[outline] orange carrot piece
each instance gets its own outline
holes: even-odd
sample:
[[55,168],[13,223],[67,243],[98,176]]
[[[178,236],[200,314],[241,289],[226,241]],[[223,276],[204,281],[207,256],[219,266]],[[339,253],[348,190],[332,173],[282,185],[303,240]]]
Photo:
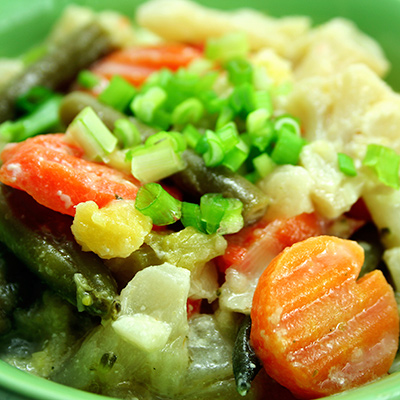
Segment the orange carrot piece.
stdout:
[[269,375],[299,398],[317,398],[353,388],[385,375],[391,366],[398,347],[399,321],[397,306],[393,291],[380,270],[375,270],[356,281],[364,259],[362,248],[355,242],[330,236],[319,236],[310,238],[287,248],[275,258],[261,276],[255,292],[251,314],[252,320],[251,343]]
[[4,163],[0,169],[0,181],[7,185],[26,191],[39,203],[53,210],[66,214],[75,215],[75,206],[81,202],[92,200],[101,208],[116,198],[135,199],[139,184],[134,178],[102,164],[88,161],[82,158],[83,152],[79,147],[65,142],[63,134],[48,134],[35,137],[14,145],[7,147],[0,156]]
[[198,49],[189,45],[173,44],[167,45],[163,45],[140,47],[132,47],[114,52],[98,62],[92,68],[93,72],[108,79],[115,75],[121,76],[134,85],[139,86],[154,72],[162,68],[166,68],[175,71],[181,67],[185,67],[192,61],[201,56],[202,52]]

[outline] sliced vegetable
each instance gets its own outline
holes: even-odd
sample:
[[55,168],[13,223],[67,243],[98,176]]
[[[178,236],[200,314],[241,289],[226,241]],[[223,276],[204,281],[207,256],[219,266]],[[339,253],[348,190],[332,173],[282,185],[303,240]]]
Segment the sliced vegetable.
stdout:
[[354,162],[352,158],[346,154],[342,153],[338,153],[338,162],[339,170],[348,176],[355,176],[357,175],[357,171],[355,167]]
[[83,150],[75,145],[65,142],[63,134],[48,134],[37,136],[20,143],[10,145],[0,154],[4,163],[0,169],[0,181],[10,186],[26,191],[40,203],[51,209],[66,214],[75,215],[75,205],[92,199],[100,208],[116,198],[135,199],[139,183],[132,177],[101,164],[82,159]]
[[148,183],[140,188],[138,192],[135,204],[136,209],[152,219],[153,223],[157,225],[168,225],[173,223],[180,219],[181,215],[181,202],[172,196],[157,183]]
[[51,210],[36,203],[32,198],[22,191],[0,185],[0,240],[37,275],[63,298],[76,305],[80,311],[85,310],[93,314],[108,317],[115,312],[117,293],[116,284],[109,271],[100,259],[92,253],[83,252],[73,237],[70,228],[73,221],[70,217]]
[[163,45],[132,47],[114,52],[97,63],[92,69],[92,71],[110,80],[115,75],[119,75],[135,86],[143,84],[148,77],[154,72],[163,68],[167,68],[174,71],[181,67],[186,66],[192,61],[200,57],[201,52],[196,48],[179,44],[173,44],[169,45],[161,44]]
[[121,77],[115,74],[110,81],[108,86],[99,94],[98,99],[102,102],[122,112],[126,110],[136,93],[136,89],[131,84]]
[[117,139],[109,130],[93,110],[92,108],[87,107],[81,111],[67,128],[65,137],[67,141],[71,140],[73,142],[77,143],[84,151],[87,158],[94,161],[105,161],[106,156],[116,149]]
[[301,398],[313,398],[325,396],[355,387],[385,375],[389,369],[397,350],[399,333],[399,316],[393,291],[379,270],[373,271],[356,282],[363,260],[363,249],[355,242],[328,236],[320,236],[297,243],[285,250],[273,260],[260,278],[255,292],[251,314],[252,322],[251,343],[269,375]]
[[14,115],[14,108],[17,98],[26,93],[35,86],[43,86],[54,90],[61,89],[70,84],[80,71],[111,50],[112,46],[110,37],[99,23],[95,22],[91,22],[69,36],[58,46],[53,48],[42,57],[35,62],[31,64],[14,80],[5,88],[0,92],[0,122],[13,119]]

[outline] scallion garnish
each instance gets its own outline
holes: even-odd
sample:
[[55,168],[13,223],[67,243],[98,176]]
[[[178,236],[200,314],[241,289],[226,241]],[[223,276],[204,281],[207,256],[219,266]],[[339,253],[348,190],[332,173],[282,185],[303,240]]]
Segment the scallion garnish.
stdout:
[[100,82],[100,77],[92,72],[88,70],[81,70],[77,77],[77,80],[80,86],[87,89],[92,89],[97,86]]
[[343,153],[338,153],[338,166],[340,171],[344,174],[348,176],[355,176],[357,175],[357,171],[355,167],[353,159],[349,156]]
[[395,189],[400,189],[399,173],[400,156],[392,149],[383,145],[373,144],[368,144],[367,151],[362,164],[371,167],[377,175],[379,180],[384,184]]
[[215,60],[220,62],[224,62],[233,59],[246,57],[249,50],[249,47],[247,39],[244,33],[238,32],[232,32],[218,38],[214,38],[210,39],[206,42],[205,53],[206,57],[211,60]]
[[240,85],[246,83],[252,83],[253,75],[253,69],[251,64],[247,60],[243,59],[234,59],[229,61],[225,64],[225,68],[228,73],[229,81],[235,86]]
[[160,226],[172,224],[181,218],[181,209],[182,203],[169,194],[159,183],[149,183],[139,188],[135,202],[136,209],[152,219],[153,223]]
[[155,116],[156,111],[163,105],[167,98],[167,94],[164,89],[158,86],[154,86],[149,88],[148,90],[143,93],[136,95],[131,104],[131,108],[133,112],[137,117],[143,121],[148,123],[152,123]]
[[201,232],[206,233],[204,225],[201,219],[200,207],[198,204],[186,202],[182,202],[182,206],[181,211],[182,215],[181,217],[181,221],[184,227],[188,227],[190,226],[195,228]]
[[131,172],[134,177],[143,183],[156,182],[184,169],[185,168],[185,164],[180,154],[175,151],[176,143],[170,139],[164,139],[152,145],[139,146],[131,151],[129,156],[132,157],[131,162]]
[[278,134],[278,138],[274,148],[272,151],[271,156],[272,159],[275,163],[280,165],[285,164],[289,164],[296,165],[298,162],[301,150],[305,143],[303,139],[299,136],[291,131],[282,127]]
[[92,160],[105,161],[107,155],[111,153],[116,148],[117,142],[117,138],[113,135],[91,107],[86,107],[78,114],[68,127],[66,131],[66,137],[71,139],[79,144],[84,150],[87,157]]
[[203,160],[204,158],[205,165],[211,167],[216,166],[222,163],[224,156],[224,150],[223,145],[221,141],[217,135],[211,130],[207,130],[205,133],[205,137],[208,146],[207,149],[203,155]]
[[235,172],[241,167],[246,160],[249,154],[249,147],[241,137],[238,144],[233,148],[225,154],[223,159],[222,164],[231,170]]
[[262,178],[266,176],[270,173],[272,172],[275,167],[275,163],[267,153],[263,153],[258,156],[252,159],[255,170],[261,179]]
[[129,148],[141,144],[141,136],[139,131],[135,124],[127,119],[123,118],[116,121],[114,127],[113,134],[117,137],[119,146],[122,148]]
[[301,135],[301,129],[299,119],[289,115],[283,115],[277,118],[276,118],[274,126],[276,131],[280,131],[283,127],[286,129],[299,136]]
[[172,115],[172,123],[175,125],[185,125],[189,123],[196,123],[200,120],[203,115],[204,111],[204,107],[200,100],[194,97],[190,97],[182,102],[173,110]]
[[108,86],[98,95],[98,100],[120,111],[125,111],[128,107],[134,97],[136,93],[136,88],[123,78],[115,74],[110,81]]

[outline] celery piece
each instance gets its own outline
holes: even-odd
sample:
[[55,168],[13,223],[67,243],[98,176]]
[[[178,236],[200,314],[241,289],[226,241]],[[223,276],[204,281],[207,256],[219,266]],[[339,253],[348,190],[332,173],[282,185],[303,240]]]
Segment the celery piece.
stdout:
[[106,161],[106,156],[112,152],[116,147],[117,143],[117,139],[104,124],[91,107],[86,107],[79,113],[68,127],[66,131],[66,135],[79,144],[83,148],[88,159],[98,161]]

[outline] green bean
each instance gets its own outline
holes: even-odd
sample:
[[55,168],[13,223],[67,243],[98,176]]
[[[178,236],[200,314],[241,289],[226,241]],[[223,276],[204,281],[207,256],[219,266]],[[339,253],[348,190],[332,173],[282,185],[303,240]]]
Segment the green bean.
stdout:
[[251,321],[250,316],[245,316],[245,317],[240,327],[235,341],[232,358],[234,375],[238,393],[244,397],[250,389],[252,381],[260,370],[262,365],[251,347],[249,342],[251,327]]
[[186,169],[175,174],[171,177],[173,181],[180,189],[193,195],[199,197],[207,193],[220,193],[224,196],[239,199],[243,204],[243,215],[245,224],[247,225],[256,221],[265,214],[269,200],[265,194],[253,184],[244,177],[232,171],[225,167],[221,166],[211,168],[206,166],[202,158],[189,149],[182,154],[187,164]]
[[29,90],[36,86],[43,86],[53,90],[63,90],[70,84],[77,75],[79,71],[87,67],[99,58],[112,50],[112,44],[109,36],[99,23],[93,22],[67,37],[63,43],[56,47],[52,47],[45,55],[35,62],[26,67],[22,73],[0,92],[0,122],[15,118],[15,103],[18,98]]
[[80,311],[86,310],[95,315],[99,315],[106,318],[111,316],[118,304],[116,300],[117,288],[115,281],[101,259],[91,252],[83,252],[75,240],[71,231],[72,217],[55,212],[38,204],[28,195],[22,191],[10,188],[0,184],[0,239],[30,270],[41,278],[45,283],[62,297],[78,307]]

